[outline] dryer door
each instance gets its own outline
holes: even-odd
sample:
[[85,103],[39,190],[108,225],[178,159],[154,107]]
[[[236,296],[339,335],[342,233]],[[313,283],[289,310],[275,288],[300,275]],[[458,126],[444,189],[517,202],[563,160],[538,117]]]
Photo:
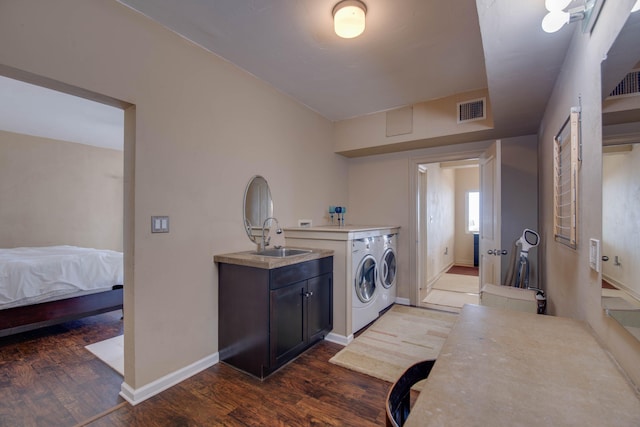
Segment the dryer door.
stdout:
[[396,274],[396,257],[394,251],[391,249],[387,249],[384,254],[382,260],[381,271],[382,278],[381,282],[384,287],[388,289],[392,286],[395,280]]
[[360,263],[356,272],[354,281],[356,294],[361,302],[366,303],[372,300],[374,296],[376,285],[377,267],[375,258],[369,254],[364,257]]

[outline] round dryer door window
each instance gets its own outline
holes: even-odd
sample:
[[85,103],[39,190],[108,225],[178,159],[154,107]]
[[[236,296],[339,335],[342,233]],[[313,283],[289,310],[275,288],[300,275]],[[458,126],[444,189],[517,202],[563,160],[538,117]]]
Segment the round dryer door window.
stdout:
[[355,287],[356,293],[360,301],[364,303],[370,302],[374,295],[376,284],[376,262],[374,257],[368,254],[359,264],[355,277]]
[[382,261],[382,267],[381,265],[382,273],[382,284],[386,289],[390,288],[393,284],[395,280],[396,272],[396,260],[395,253],[390,249],[385,252]]

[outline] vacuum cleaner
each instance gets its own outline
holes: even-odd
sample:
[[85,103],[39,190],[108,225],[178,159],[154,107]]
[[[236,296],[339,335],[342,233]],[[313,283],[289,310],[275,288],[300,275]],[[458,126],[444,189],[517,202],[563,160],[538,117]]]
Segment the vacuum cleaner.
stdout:
[[538,246],[540,241],[540,237],[538,233],[530,229],[525,229],[522,234],[514,243],[514,249],[512,252],[509,267],[503,285],[508,286],[532,290],[536,291],[536,298],[538,305],[538,313],[543,314],[546,308],[546,297],[543,290],[536,287],[529,286],[530,267],[528,255],[530,250]]

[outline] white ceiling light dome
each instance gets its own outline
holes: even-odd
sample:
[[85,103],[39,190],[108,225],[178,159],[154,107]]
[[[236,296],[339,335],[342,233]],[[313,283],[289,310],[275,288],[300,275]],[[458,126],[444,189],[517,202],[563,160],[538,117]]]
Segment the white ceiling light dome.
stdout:
[[365,29],[365,17],[367,9],[364,3],[358,0],[344,0],[335,5],[333,10],[334,22],[334,30],[337,35],[343,38],[354,38],[362,34]]
[[562,10],[550,11],[543,19],[542,22],[542,28],[545,32],[550,33],[556,32],[562,28],[562,26],[569,22],[570,18],[570,12],[563,12]]
[[573,0],[545,0],[545,6],[546,8],[549,12],[560,11],[564,10],[571,2]]

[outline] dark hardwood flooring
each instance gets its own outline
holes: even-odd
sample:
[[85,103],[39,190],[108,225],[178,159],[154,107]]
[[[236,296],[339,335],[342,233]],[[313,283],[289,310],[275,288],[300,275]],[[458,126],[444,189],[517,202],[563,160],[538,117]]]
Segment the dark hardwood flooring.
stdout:
[[0,338],[0,426],[72,426],[124,401],[118,395],[123,378],[84,348],[84,346],[122,334],[121,310],[79,320],[7,337]]
[[118,316],[110,313],[39,331],[0,340],[0,426],[63,426],[86,425],[93,426],[381,426],[385,424],[385,401],[389,383],[339,367],[327,361],[343,347],[329,342],[321,342],[262,382],[223,363],[218,364],[135,406],[130,405],[118,397],[122,378],[85,349],[85,345],[120,334],[123,328]]
[[479,268],[477,267],[463,266],[454,265],[445,273],[452,274],[457,274],[475,276],[479,276]]

